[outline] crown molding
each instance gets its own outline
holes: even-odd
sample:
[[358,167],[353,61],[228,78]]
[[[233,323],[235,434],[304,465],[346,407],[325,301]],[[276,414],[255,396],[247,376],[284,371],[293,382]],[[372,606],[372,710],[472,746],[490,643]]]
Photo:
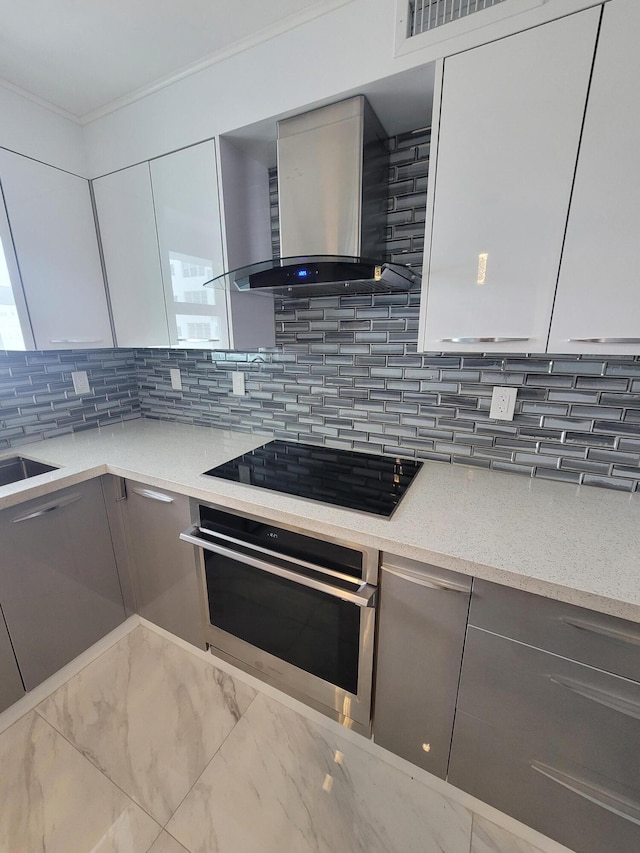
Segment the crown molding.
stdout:
[[10,91],[25,99],[29,100],[37,105],[66,119],[78,125],[82,124],[81,117],[74,114],[45,99],[38,96],[33,93],[18,86],[3,78],[0,78],[0,87]]

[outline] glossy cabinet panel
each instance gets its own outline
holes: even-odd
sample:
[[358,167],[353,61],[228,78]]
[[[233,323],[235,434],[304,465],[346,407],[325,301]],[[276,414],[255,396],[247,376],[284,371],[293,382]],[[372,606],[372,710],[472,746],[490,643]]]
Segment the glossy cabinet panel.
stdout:
[[34,342],[24,293],[2,191],[2,186],[0,181],[0,350],[22,351],[34,348]]
[[115,330],[117,346],[169,346],[170,340],[157,238],[149,164],[143,163],[95,180],[93,185]]
[[121,623],[126,618],[106,514],[100,479],[95,479],[3,511],[0,515],[0,601],[25,687],[30,690]]
[[180,541],[179,534],[191,524],[189,501],[187,497],[132,481],[126,481],[126,500],[119,502],[125,525],[134,591],[138,613],[143,617],[200,648],[205,647],[201,610],[198,594],[198,578],[194,550]]
[[43,350],[111,347],[113,343],[109,313],[88,181],[84,179],[0,148],[0,179],[27,304],[36,348]]
[[545,650],[640,682],[640,624],[504,586],[476,579],[469,617],[469,624]]
[[638,96],[638,81],[640,77],[640,54],[637,48],[637,35],[640,30],[640,5],[634,0],[617,0],[605,5],[568,223],[549,344],[549,352],[621,354],[640,353],[640,289],[638,285],[640,206],[638,187],[640,183],[640,100]]
[[224,269],[217,179],[215,145],[208,141],[151,161],[150,166],[157,233],[171,345],[183,348],[210,349],[227,349],[229,344],[226,291],[220,288],[203,287],[204,282],[223,273]]
[[384,555],[381,572],[376,681],[373,726],[374,739],[377,744],[442,778],[446,777],[471,587],[470,578],[407,559]]
[[556,760],[585,766],[626,786],[637,786],[640,804],[640,780],[637,775],[640,756],[640,684],[470,626],[468,634],[457,710],[489,723],[503,734],[511,733],[535,744],[535,759],[550,764]]
[[25,692],[16,660],[1,609],[0,610],[0,712],[23,696]]
[[637,850],[640,816],[640,793],[636,787],[631,789],[583,766],[554,757],[547,763],[537,759],[537,745],[533,738],[505,732],[483,720],[458,711],[456,721],[448,782],[574,850],[585,853],[630,853]]
[[599,9],[593,8],[450,57],[444,63],[435,171],[432,218],[427,222],[423,299],[426,304],[421,323],[419,350],[437,351],[545,352],[565,227],[600,13]]

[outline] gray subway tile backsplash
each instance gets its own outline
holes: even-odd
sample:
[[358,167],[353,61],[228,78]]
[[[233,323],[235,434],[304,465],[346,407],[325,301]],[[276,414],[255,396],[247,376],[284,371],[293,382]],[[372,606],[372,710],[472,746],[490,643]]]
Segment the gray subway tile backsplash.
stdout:
[[[417,321],[420,295],[417,289],[404,293],[276,299],[276,348],[261,353],[209,352],[152,349],[49,353],[0,354],[0,448],[139,416],[233,429],[312,443],[467,465],[630,492],[640,487],[640,357],[572,356],[417,353]],[[391,161],[387,226],[389,250],[400,263],[421,263],[424,233],[425,183],[429,151],[429,131],[390,139]],[[495,422],[488,417],[493,385],[511,385],[519,388],[514,422]],[[92,393],[79,398],[73,394],[70,372],[87,368]],[[245,372],[247,396],[232,396],[231,375],[235,370]],[[277,182],[272,175],[272,243],[277,254]],[[171,391],[169,367],[182,369],[183,392]]]

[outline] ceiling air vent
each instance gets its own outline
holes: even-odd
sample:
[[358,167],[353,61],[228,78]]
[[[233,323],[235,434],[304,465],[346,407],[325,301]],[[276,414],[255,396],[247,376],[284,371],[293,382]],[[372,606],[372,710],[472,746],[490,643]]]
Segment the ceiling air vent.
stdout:
[[409,5],[408,28],[408,38],[434,29],[445,24],[455,21],[504,2],[504,0],[410,0]]

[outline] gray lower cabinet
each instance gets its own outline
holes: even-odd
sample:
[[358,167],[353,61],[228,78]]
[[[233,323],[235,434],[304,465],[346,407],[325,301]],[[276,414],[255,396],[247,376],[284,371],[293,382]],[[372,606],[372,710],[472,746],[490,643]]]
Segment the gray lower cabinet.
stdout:
[[3,614],[0,608],[0,712],[23,696],[25,692],[13,649],[6,626]]
[[[640,683],[627,676],[637,667],[639,634],[635,624],[530,594],[477,581],[472,599],[448,779],[451,783],[581,853],[640,850]],[[580,661],[568,658],[569,649]],[[534,639],[542,648],[532,646]]]
[[373,731],[375,742],[396,754],[442,778],[446,778],[471,587],[470,578],[415,561],[384,554],[380,582],[380,598]]
[[132,481],[126,481],[126,499],[119,503],[123,514],[128,546],[133,588],[138,612],[143,617],[190,643],[204,649],[205,645],[198,591],[198,574],[193,549],[180,541],[179,534],[190,526],[190,506],[188,497]]
[[3,511],[0,515],[0,602],[24,685],[28,691],[44,680],[122,622],[125,615],[100,480],[94,479]]

